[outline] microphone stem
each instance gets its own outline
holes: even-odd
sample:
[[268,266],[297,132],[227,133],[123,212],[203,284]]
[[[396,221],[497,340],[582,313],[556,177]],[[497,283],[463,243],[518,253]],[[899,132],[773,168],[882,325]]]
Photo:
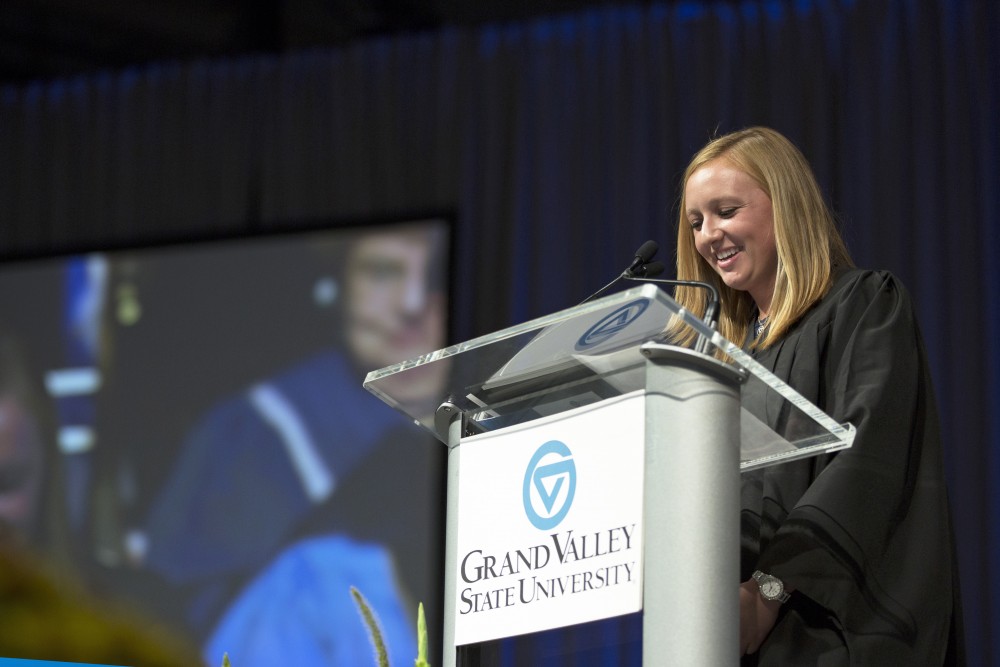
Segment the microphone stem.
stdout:
[[582,301],[577,305],[582,305],[600,296],[621,280],[628,277],[628,271],[625,271],[596,292]]
[[648,278],[634,277],[624,274],[619,278],[641,282],[648,282],[661,283],[676,286],[681,286],[694,287],[704,289],[708,289],[712,295],[712,299],[706,308],[703,321],[714,328],[713,324],[716,317],[720,300],[720,295],[718,290],[712,283],[696,281]]
[[[711,329],[718,329],[716,320],[720,299],[720,295],[718,289],[710,283],[697,281],[648,278],[635,277],[623,274],[622,278],[639,282],[649,282],[666,284],[676,286],[696,287],[703,289],[707,289],[711,292],[712,298],[705,310],[703,320]],[[706,337],[700,335],[694,350],[708,355],[709,343]]]

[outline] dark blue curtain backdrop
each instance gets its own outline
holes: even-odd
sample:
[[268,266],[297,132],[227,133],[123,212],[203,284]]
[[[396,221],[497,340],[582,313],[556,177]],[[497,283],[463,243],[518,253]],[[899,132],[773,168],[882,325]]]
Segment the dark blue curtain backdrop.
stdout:
[[451,209],[459,224],[453,336],[466,339],[575,304],[616,274],[642,240],[657,239],[670,261],[678,177],[692,153],[713,134],[751,124],[770,124],[795,140],[814,165],[860,265],[892,269],[911,287],[932,358],[945,430],[953,507],[958,534],[970,663],[991,664],[1000,654],[1000,527],[1000,281],[990,259],[1000,244],[1000,5],[992,1],[861,0],[735,1],[679,2],[604,9],[521,24],[458,29],[372,41],[339,50],[156,67],[0,90],[0,253],[17,254],[273,229],[307,220]]

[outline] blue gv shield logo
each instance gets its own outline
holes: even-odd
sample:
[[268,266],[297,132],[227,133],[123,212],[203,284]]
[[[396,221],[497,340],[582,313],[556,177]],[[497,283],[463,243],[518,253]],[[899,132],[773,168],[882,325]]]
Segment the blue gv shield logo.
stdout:
[[577,350],[581,351],[604,342],[617,334],[641,316],[648,307],[650,301],[646,299],[639,299],[623,306],[601,319],[584,333],[575,345]]
[[553,439],[539,447],[531,458],[526,470],[523,483],[523,503],[526,514],[531,523],[539,530],[549,530],[557,526],[566,516],[572,504],[576,487],[576,471],[571,450],[563,443]]

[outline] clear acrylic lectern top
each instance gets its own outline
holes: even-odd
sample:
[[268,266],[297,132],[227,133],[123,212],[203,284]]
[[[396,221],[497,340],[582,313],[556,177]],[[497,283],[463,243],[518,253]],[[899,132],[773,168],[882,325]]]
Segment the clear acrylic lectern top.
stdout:
[[[655,351],[669,344],[672,334],[690,327],[708,344],[707,349],[723,351],[725,363],[695,351],[683,351],[705,364],[725,364],[744,378],[743,392],[763,397],[769,413],[781,416],[769,426],[744,403],[741,413],[741,471],[849,447],[854,439],[854,427],[837,423],[743,351],[686,310],[654,284],[637,287],[368,373],[363,386],[445,442],[448,437],[436,427],[436,409],[448,402],[465,414],[467,432],[478,433],[531,420],[645,388],[646,364],[656,357]],[[448,381],[438,400],[418,405],[406,402],[403,386],[420,380],[420,367],[429,364],[446,364]]]

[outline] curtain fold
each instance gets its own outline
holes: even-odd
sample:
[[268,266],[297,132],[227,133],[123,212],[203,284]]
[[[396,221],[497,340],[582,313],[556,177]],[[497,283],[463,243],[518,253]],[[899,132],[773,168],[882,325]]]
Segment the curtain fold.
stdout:
[[375,39],[341,49],[156,66],[0,90],[0,252],[9,256],[278,229],[308,222],[452,210],[457,223],[453,334],[459,341],[573,305],[615,276],[642,242],[652,237],[663,245],[658,260],[672,261],[678,179],[690,155],[712,135],[752,124],[770,124],[796,142],[813,164],[859,264],[896,271],[915,296],[932,360],[945,435],[962,576],[970,662],[983,665],[997,659],[1000,620],[1000,282],[988,259],[1000,241],[1000,8],[988,0],[799,0],[675,2],[600,9],[526,22]]

